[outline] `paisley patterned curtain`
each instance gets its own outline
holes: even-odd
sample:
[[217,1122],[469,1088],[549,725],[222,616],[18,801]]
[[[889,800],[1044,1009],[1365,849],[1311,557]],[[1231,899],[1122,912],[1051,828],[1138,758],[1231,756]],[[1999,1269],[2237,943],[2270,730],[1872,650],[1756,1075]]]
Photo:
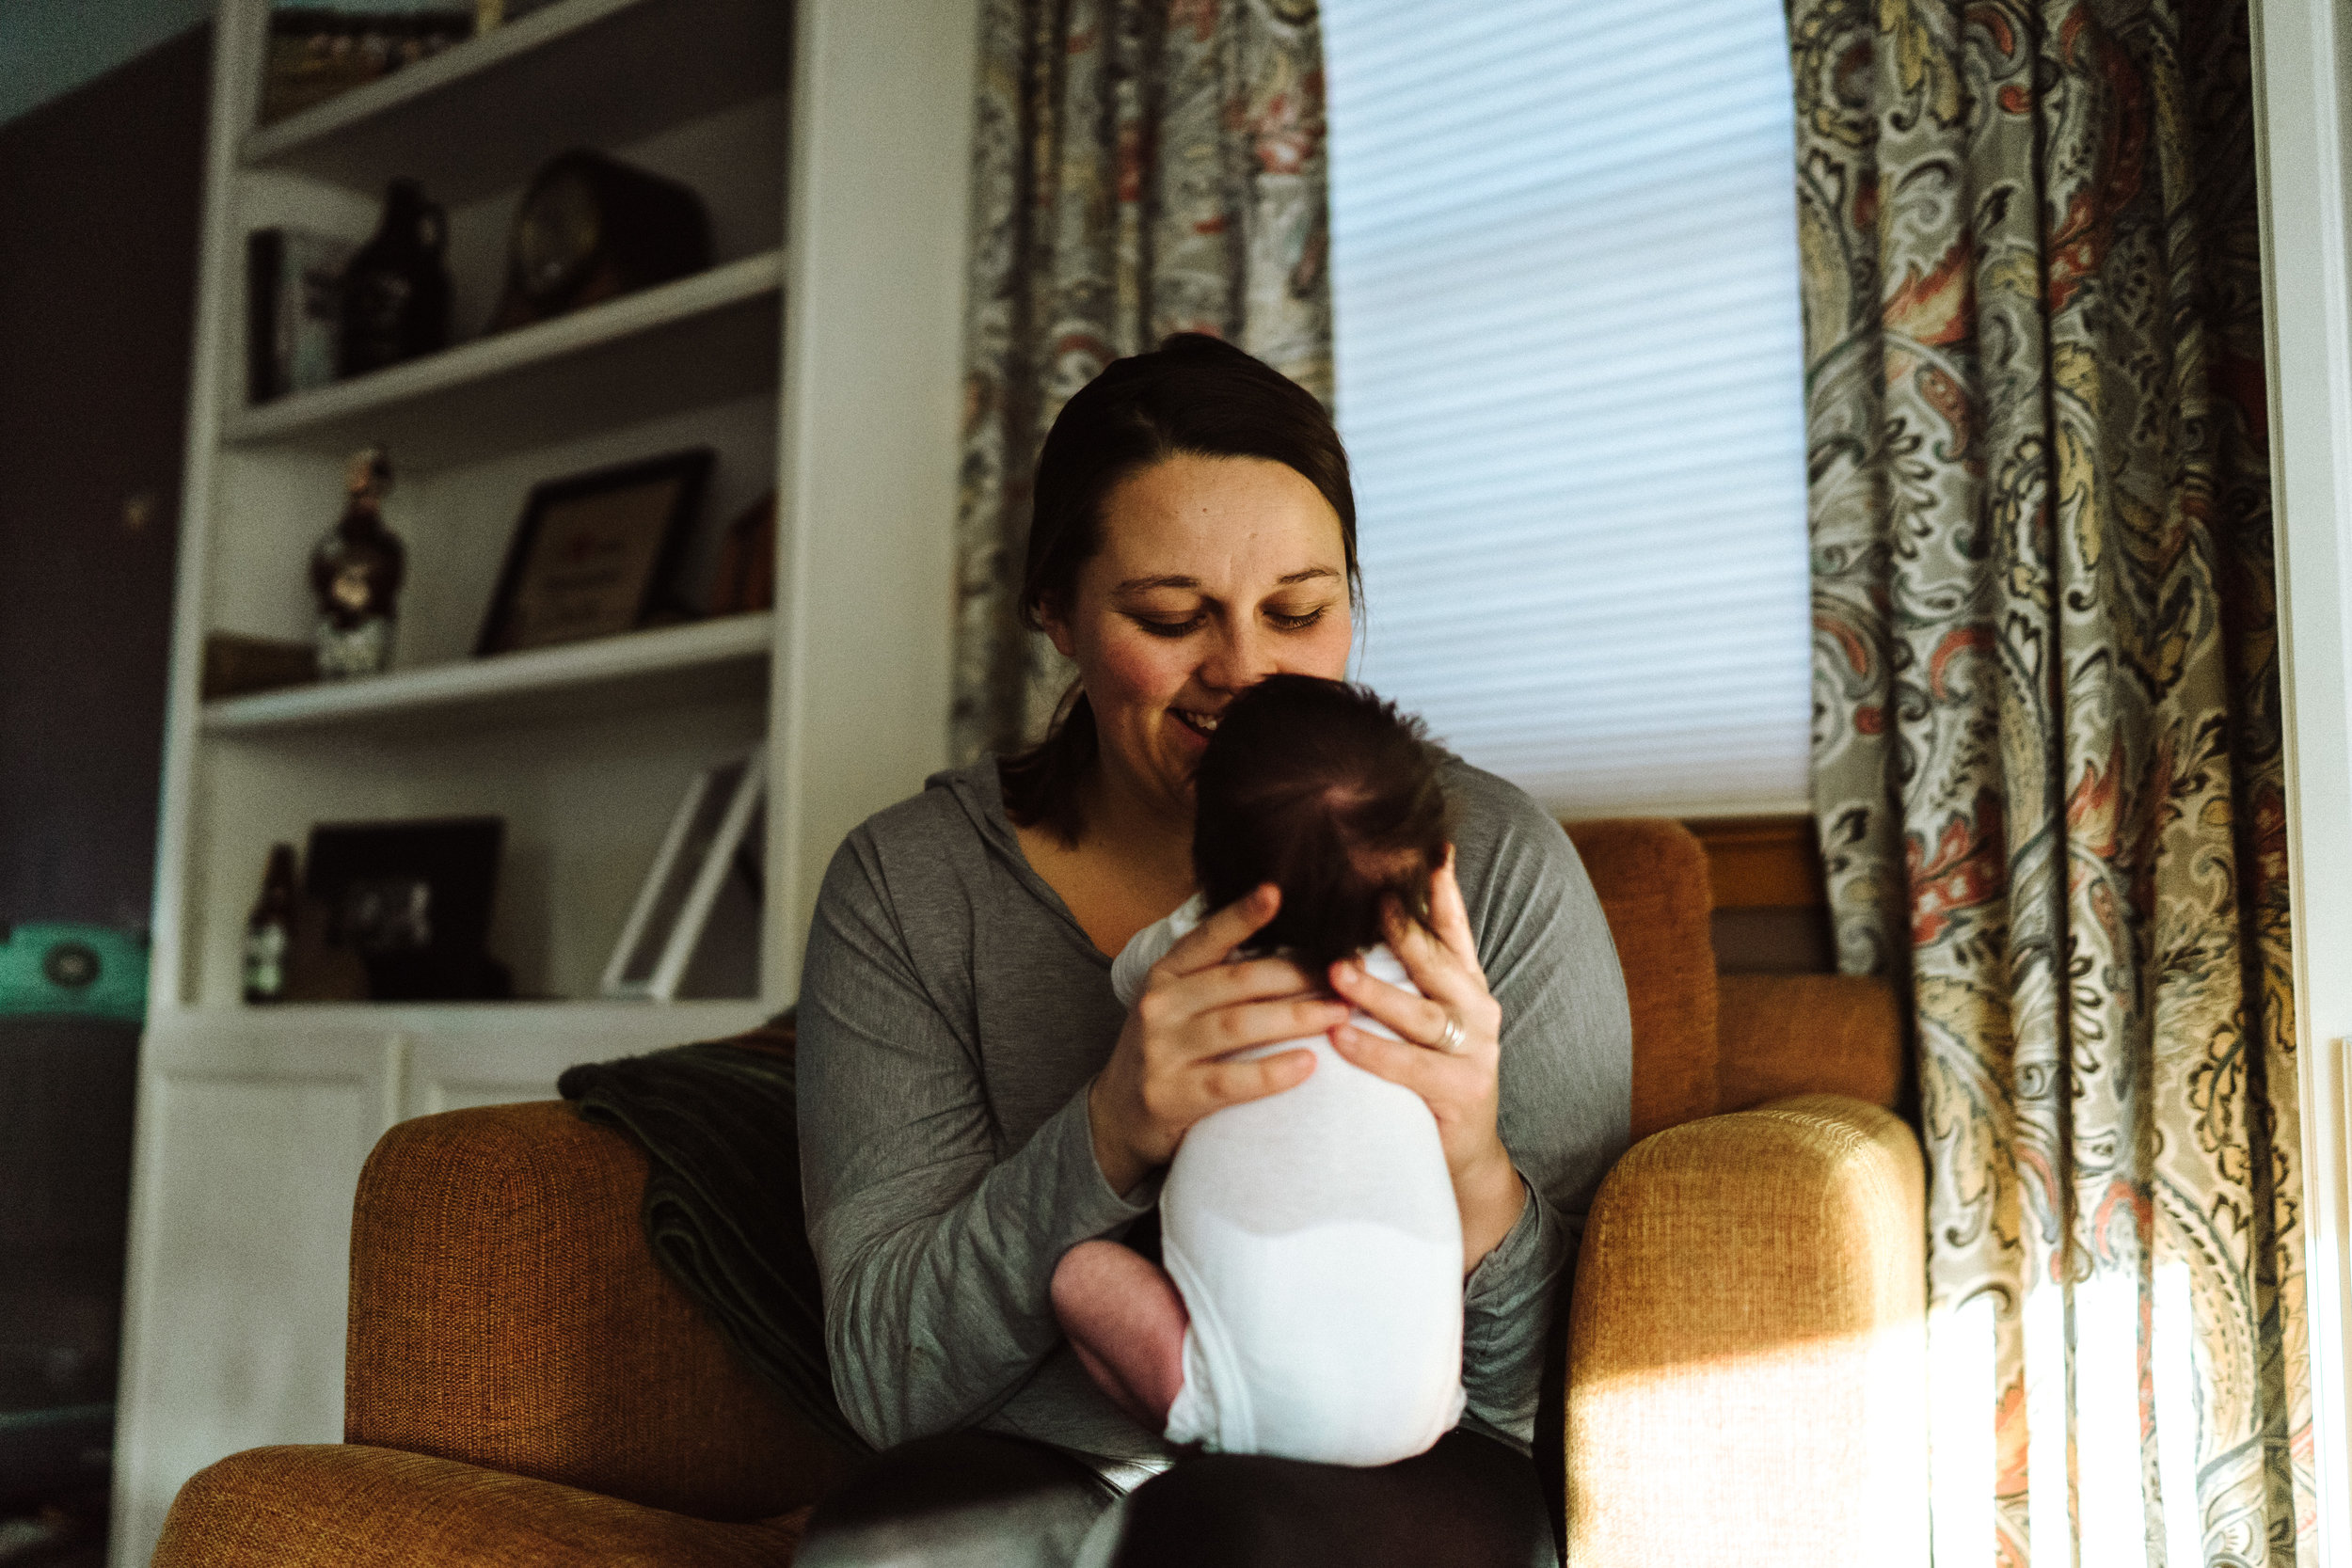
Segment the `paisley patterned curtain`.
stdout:
[[1035,455],[1061,404],[1113,358],[1150,348],[1169,332],[1196,329],[1232,340],[1329,402],[1331,365],[1321,40],[1315,0],[985,0],[982,9],[967,332],[966,411],[958,531],[959,588],[951,748],[958,762],[1037,737],[1072,675],[1047,642],[1022,630],[1016,614]]
[[1937,1565],[2311,1562],[2312,1455],[2248,19],[2241,0],[1792,0],[1815,609],[1813,783],[1845,970],[1899,976],[1912,995],[1929,1158]]

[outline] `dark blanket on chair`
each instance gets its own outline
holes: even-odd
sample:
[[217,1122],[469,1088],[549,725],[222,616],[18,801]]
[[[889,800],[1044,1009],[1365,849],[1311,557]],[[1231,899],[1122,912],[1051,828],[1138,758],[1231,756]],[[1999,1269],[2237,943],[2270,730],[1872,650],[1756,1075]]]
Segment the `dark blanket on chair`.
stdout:
[[802,1204],[794,1085],[795,1020],[789,1011],[747,1035],[570,1069],[559,1078],[558,1089],[586,1118],[623,1130],[642,1146],[651,1161],[643,1207],[644,1228],[659,1264],[715,1323],[749,1365],[815,1429],[853,1453],[871,1451],[844,1418],[834,1394],[826,1349],[820,1279],[806,1236]]

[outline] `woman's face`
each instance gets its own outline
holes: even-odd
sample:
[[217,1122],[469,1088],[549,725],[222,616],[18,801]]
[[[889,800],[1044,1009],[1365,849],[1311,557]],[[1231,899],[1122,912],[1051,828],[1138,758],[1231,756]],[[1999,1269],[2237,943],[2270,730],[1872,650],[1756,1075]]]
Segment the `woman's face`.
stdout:
[[1242,690],[1275,672],[1343,678],[1353,638],[1339,515],[1311,483],[1286,465],[1264,459],[1176,455],[1123,480],[1105,499],[1101,549],[1080,571],[1071,606],[1046,608],[1041,619],[1057,648],[1075,660],[1100,731],[1108,784],[1139,794],[1180,816],[1189,817],[1191,777],[1218,715]]

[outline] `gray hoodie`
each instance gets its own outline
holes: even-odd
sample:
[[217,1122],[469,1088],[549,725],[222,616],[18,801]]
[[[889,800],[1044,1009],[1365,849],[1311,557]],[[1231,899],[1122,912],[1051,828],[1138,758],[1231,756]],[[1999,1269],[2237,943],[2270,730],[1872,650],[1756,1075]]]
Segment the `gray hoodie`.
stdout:
[[[1156,1201],[1156,1176],[1127,1198],[1112,1191],[1094,1160],[1086,1093],[1124,1023],[1104,957],[1027,862],[1004,810],[993,759],[931,777],[923,793],[874,816],[845,840],[822,884],[807,950],[799,1009],[798,1084],[805,1213],[823,1278],[833,1380],[847,1418],[878,1448],[967,1426],[1039,1438],[1089,1456],[1122,1487],[1166,1465],[1173,1452],[1097,1391],[1063,1340],[1047,1295],[1053,1267],[1079,1241],[1120,1233]],[[1482,964],[1502,1010],[1500,1132],[1532,1195],[1518,1224],[1465,1281],[1465,1425],[1529,1447],[1546,1338],[1593,1193],[1629,1140],[1630,1020],[1613,947],[1589,880],[1559,825],[1515,785],[1454,760],[1444,776],[1456,816],[1456,866]]]

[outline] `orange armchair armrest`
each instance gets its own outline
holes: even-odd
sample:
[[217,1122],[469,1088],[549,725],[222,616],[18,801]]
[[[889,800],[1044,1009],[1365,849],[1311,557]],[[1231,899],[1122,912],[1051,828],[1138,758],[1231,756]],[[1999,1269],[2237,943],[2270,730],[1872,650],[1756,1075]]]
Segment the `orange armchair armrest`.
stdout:
[[173,1504],[153,1559],[153,1568],[469,1568],[493,1562],[502,1568],[581,1568],[619,1562],[637,1568],[789,1568],[807,1520],[807,1509],[755,1524],[720,1524],[642,1506],[576,1488],[409,1452],[355,1445],[258,1448],[225,1458],[192,1477]]
[[1913,1132],[1890,1113],[1847,1097],[1817,1094],[1680,1125],[1643,1141],[1613,1169],[1590,1212],[1570,1303],[1565,1446],[1569,1561],[1586,1568],[1668,1561],[1683,1568],[1756,1568],[1760,1565],[1923,1564],[1927,1561],[1923,1164]]
[[708,1520],[770,1518],[816,1498],[840,1469],[835,1450],[801,1426],[654,1261],[639,1220],[647,1161],[623,1133],[581,1120],[566,1103],[548,1101],[455,1111],[398,1124],[378,1144],[360,1177],[355,1211],[346,1377],[346,1442],[456,1460]]

